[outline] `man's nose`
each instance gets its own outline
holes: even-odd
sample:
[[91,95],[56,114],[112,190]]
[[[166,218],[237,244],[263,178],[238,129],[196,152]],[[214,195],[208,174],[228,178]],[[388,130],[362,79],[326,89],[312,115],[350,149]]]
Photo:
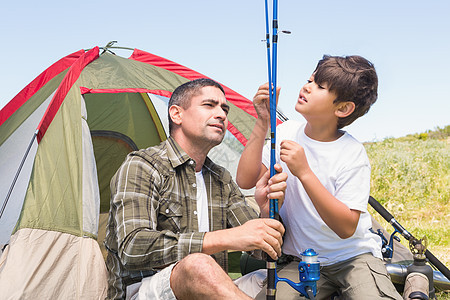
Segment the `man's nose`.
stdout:
[[220,119],[225,120],[227,118],[227,114],[223,108],[219,107],[217,107],[215,111],[215,117]]

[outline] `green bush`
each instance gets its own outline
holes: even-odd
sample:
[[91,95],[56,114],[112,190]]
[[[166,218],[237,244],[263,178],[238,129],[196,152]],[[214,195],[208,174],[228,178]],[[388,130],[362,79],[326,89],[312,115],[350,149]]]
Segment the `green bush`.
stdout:
[[[450,208],[449,204],[450,194],[450,144],[448,139],[424,138],[424,135],[395,139],[391,138],[375,143],[370,143],[365,145],[372,166],[371,183],[371,195],[376,199],[409,231],[418,238],[427,235],[431,247],[448,249],[450,245]],[[448,264],[450,260],[447,255],[442,258]],[[437,136],[429,132],[427,136]],[[375,213],[376,220],[380,220]],[[386,229],[391,229],[388,224]]]
[[[429,243],[428,248],[445,266],[450,266],[450,207],[449,203],[450,195],[450,125],[443,128],[437,128],[436,130],[395,139],[391,138],[378,142],[365,144],[372,168],[371,181],[371,195],[381,203],[395,218],[401,225],[417,238],[421,238],[426,235]],[[380,215],[370,208],[369,210],[378,221],[392,234],[393,228]],[[437,294],[437,300],[450,299],[450,292],[441,292]],[[408,247],[407,241],[402,238],[402,244]]]

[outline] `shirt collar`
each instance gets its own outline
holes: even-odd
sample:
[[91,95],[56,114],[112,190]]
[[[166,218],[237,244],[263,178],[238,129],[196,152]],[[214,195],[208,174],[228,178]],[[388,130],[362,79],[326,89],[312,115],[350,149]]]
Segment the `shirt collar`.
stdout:
[[187,161],[191,159],[188,155],[174,139],[170,136],[167,139],[168,158],[173,168],[175,168],[183,164]]
[[[173,138],[171,135],[167,139],[168,158],[171,164],[174,169],[190,160],[193,160],[189,156]],[[224,168],[216,164],[207,157],[206,158],[203,167],[207,169],[214,176],[220,181],[227,182],[231,180],[229,173],[225,172]]]

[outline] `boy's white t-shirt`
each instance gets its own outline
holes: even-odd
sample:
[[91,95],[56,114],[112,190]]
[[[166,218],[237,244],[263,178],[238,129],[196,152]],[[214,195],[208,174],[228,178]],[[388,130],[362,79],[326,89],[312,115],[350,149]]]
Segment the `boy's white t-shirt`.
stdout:
[[[277,128],[276,160],[288,175],[284,204],[280,210],[280,214],[286,229],[283,246],[283,253],[300,257],[301,252],[312,247],[318,254],[321,265],[330,265],[353,257],[363,253],[371,253],[376,257],[382,258],[381,249],[381,237],[368,231],[372,226],[371,217],[367,210],[368,199],[370,191],[370,164],[363,145],[346,132],[337,140],[330,142],[321,142],[311,139],[304,133],[305,123],[290,120],[280,124]],[[352,209],[361,211],[359,222],[353,237],[342,239],[326,225],[319,215],[298,178],[291,174],[286,164],[280,160],[280,144],[282,140],[292,140],[303,147],[310,167],[323,185],[332,195]],[[263,150],[262,162],[268,169],[270,165],[270,143],[267,143]]]
[[196,173],[197,198],[197,210],[198,224],[199,232],[209,232],[208,204],[207,193],[203,175],[201,171]]

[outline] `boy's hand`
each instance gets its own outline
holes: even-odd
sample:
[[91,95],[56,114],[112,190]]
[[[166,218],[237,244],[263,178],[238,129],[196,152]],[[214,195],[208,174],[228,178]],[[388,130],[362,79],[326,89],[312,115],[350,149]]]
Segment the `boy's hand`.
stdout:
[[303,176],[307,175],[311,170],[307,161],[305,153],[304,148],[298,144],[292,141],[288,140],[283,140],[280,145],[280,159],[286,163],[291,173],[301,180]]
[[258,181],[256,185],[255,195],[255,199],[260,208],[261,213],[261,217],[265,218],[269,216],[270,203],[270,199],[278,199],[279,209],[282,206],[284,199],[286,187],[287,174],[282,171],[282,167],[276,163],[274,167],[277,173],[270,179],[270,170],[267,170],[264,174]]
[[[269,88],[269,83],[264,83],[266,84],[261,85],[255,95],[253,99],[253,104],[256,111],[258,115],[258,118],[263,120],[265,121],[269,121],[270,119],[270,104],[269,97],[270,93]],[[276,101],[278,104],[278,99],[281,87],[277,87],[276,96]]]

